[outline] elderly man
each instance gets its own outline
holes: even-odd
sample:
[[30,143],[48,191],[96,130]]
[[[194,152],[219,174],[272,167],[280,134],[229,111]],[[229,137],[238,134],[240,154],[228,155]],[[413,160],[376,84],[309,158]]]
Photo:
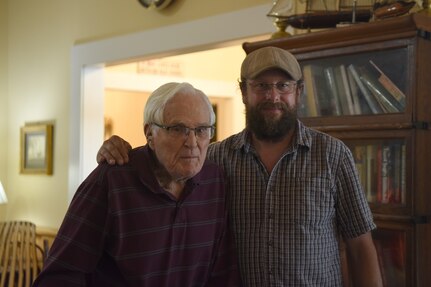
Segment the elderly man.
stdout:
[[77,191],[54,242],[43,270],[33,286],[76,286],[130,286],[151,287],[240,286],[233,243],[227,224],[224,177],[218,166],[206,159],[207,148],[214,131],[215,116],[208,98],[199,90],[186,83],[168,83],[155,90],[149,98],[144,110],[144,131],[148,144],[130,151],[129,164],[122,166],[110,166],[102,163],[86,178]]
[[[344,239],[349,257],[350,276],[355,286],[382,286],[377,256],[370,232],[375,228],[370,210],[360,185],[351,152],[342,142],[330,136],[306,127],[297,119],[297,110],[303,88],[301,68],[294,56],[285,50],[273,47],[265,47],[248,54],[242,64],[240,88],[246,109],[246,127],[243,131],[209,147],[208,157],[223,167],[228,177],[231,224],[237,248],[242,279],[246,286],[320,286],[334,287],[343,285],[339,251],[340,237]],[[128,143],[116,136],[104,143],[98,154],[98,161],[108,160],[111,164],[127,162]]]

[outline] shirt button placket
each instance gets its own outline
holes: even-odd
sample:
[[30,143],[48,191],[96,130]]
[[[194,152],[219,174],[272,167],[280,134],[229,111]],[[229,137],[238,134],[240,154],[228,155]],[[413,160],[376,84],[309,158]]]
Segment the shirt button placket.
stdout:
[[274,251],[274,240],[273,242],[274,234],[274,225],[273,202],[273,192],[269,189],[268,188],[267,199],[267,207],[266,209],[268,233],[267,247],[268,253],[268,272],[269,286],[271,286],[274,281],[274,258],[276,255]]

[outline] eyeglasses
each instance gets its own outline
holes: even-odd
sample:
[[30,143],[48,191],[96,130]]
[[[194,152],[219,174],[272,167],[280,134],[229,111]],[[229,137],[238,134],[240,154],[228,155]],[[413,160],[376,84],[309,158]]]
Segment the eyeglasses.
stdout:
[[154,123],[153,122],[154,125],[167,131],[168,135],[169,135],[175,138],[184,138],[188,137],[191,131],[194,131],[194,133],[197,139],[201,140],[210,139],[214,136],[214,130],[215,130],[214,126],[199,126],[195,128],[191,128],[183,125],[179,125],[169,126],[161,125]]
[[254,83],[248,82],[252,88],[254,92],[264,94],[268,93],[273,87],[281,94],[293,93],[297,84],[296,82],[292,81],[286,81],[288,82],[267,83],[262,82]]

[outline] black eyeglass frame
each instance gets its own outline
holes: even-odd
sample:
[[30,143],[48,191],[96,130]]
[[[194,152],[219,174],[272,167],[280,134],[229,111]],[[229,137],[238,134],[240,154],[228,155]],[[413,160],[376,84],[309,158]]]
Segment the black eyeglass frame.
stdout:
[[274,88],[281,94],[286,94],[295,92],[296,88],[300,84],[296,81],[291,81],[293,80],[289,81],[286,81],[274,83],[258,82],[247,81],[247,82],[255,92],[260,93],[265,93],[265,94],[272,90]]
[[[168,126],[155,123],[151,123],[154,125],[165,130],[170,134],[174,135],[175,132],[176,136],[183,135],[184,139],[188,137],[191,131],[193,131],[197,139],[206,139],[210,140],[214,137],[215,133],[215,127],[210,125],[206,126],[200,126],[193,128],[180,124]],[[205,138],[204,130],[209,130],[208,138]]]

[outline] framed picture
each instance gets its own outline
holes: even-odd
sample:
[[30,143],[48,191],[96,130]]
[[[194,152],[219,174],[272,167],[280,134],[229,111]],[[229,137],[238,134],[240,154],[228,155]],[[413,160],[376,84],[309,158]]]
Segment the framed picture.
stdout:
[[40,124],[36,125],[32,125],[21,127],[21,167],[20,169],[21,173],[30,174],[52,174],[53,150],[52,140],[53,128],[52,124]]

